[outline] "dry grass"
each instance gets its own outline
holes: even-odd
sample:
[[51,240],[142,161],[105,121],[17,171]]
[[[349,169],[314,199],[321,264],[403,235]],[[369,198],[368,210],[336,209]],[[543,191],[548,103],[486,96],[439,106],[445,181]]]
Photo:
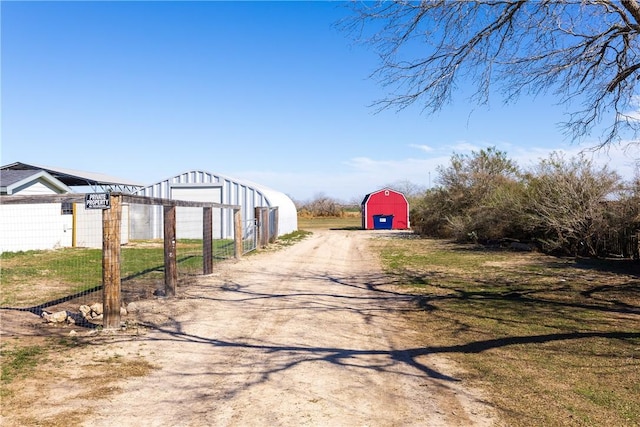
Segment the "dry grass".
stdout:
[[357,216],[335,217],[314,217],[310,218],[300,217],[298,219],[298,228],[302,230],[307,230],[311,231],[314,229],[362,229],[362,222],[359,213]]
[[564,426],[601,425],[640,426],[640,285],[638,265],[620,262],[601,262],[554,258],[534,253],[513,253],[426,239],[378,239],[375,243],[389,274],[395,278],[401,292],[414,294],[422,310],[412,313],[409,320],[422,334],[431,351],[445,354],[461,363],[467,370],[467,380],[475,382],[490,392],[492,400],[509,426]]
[[[104,337],[86,337],[79,341],[62,337],[25,337],[16,338],[9,342],[2,342],[2,363],[16,365],[12,375],[6,375],[0,386],[0,393],[2,397],[1,419],[2,425],[13,426],[60,426],[81,425],[91,414],[95,405],[119,392],[121,382],[130,378],[146,376],[156,368],[141,356],[122,355],[112,353]],[[33,355],[27,359],[24,355]]]

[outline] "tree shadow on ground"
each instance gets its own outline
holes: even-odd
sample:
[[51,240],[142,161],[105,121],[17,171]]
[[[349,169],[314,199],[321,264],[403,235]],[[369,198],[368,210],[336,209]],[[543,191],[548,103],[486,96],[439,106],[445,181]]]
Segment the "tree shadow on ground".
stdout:
[[[239,364],[251,360],[244,368],[260,377],[252,382],[241,385],[242,389],[267,381],[274,375],[305,364],[324,363],[340,367],[391,373],[396,375],[422,376],[445,384],[460,382],[460,379],[442,372],[429,364],[428,356],[461,353],[479,353],[507,346],[516,345],[541,344],[559,341],[580,340],[593,338],[614,339],[640,339],[640,332],[603,332],[599,331],[585,332],[558,333],[526,336],[516,336],[476,341],[458,345],[442,346],[429,346],[398,349],[365,349],[291,345],[262,342],[249,342],[224,340],[191,334],[178,329],[159,327],[150,324],[145,325],[162,334],[155,339],[163,341],[169,340],[210,346],[213,351],[224,349],[241,350],[240,354],[235,353]],[[223,371],[209,373],[213,375],[226,375]],[[366,362],[373,357],[376,362]],[[229,395],[236,394],[232,390]]]
[[[248,352],[257,352],[268,358],[270,363],[259,363],[260,358],[245,355],[253,361],[252,368],[261,371],[260,381],[266,381],[272,374],[313,362],[327,363],[332,365],[383,372],[392,372],[399,375],[421,375],[431,379],[444,382],[459,382],[459,378],[449,375],[430,363],[429,356],[461,353],[465,354],[478,353],[513,345],[538,345],[552,342],[584,340],[594,338],[628,340],[640,339],[640,330],[602,330],[559,332],[544,334],[518,335],[472,341],[450,345],[435,345],[394,349],[361,349],[357,348],[293,345],[282,343],[267,342],[265,338],[225,340],[187,333],[178,322],[168,325],[147,323],[143,325],[162,334],[157,339],[198,343],[217,348],[233,348]],[[218,287],[220,292],[197,291],[193,298],[212,300],[226,305],[251,303],[256,304],[263,299],[280,299],[280,303],[265,310],[309,310],[315,312],[326,311],[355,313],[365,318],[382,317],[399,313],[442,309],[432,304],[449,300],[464,301],[491,301],[500,300],[510,304],[538,305],[557,310],[568,308],[638,314],[638,307],[619,305],[612,308],[603,305],[613,303],[572,303],[548,300],[533,290],[512,294],[472,291],[462,289],[448,289],[449,295],[419,295],[406,288],[396,286],[403,280],[379,273],[361,274],[356,277],[344,277],[333,274],[307,272],[300,275],[296,280],[310,280],[333,285],[317,287],[318,291],[310,292],[272,292],[267,288],[255,288],[251,285],[230,281],[226,281]],[[268,273],[269,277],[265,282],[287,280],[287,276],[278,277],[278,273]],[[563,292],[563,287],[557,287],[550,292]],[[378,358],[376,363],[366,362],[371,357]],[[188,291],[183,297],[190,298]],[[322,306],[316,303],[322,299]]]
[[629,259],[605,259],[583,258],[576,258],[574,266],[577,269],[587,271],[597,271],[618,274],[623,274],[640,277],[640,261]]

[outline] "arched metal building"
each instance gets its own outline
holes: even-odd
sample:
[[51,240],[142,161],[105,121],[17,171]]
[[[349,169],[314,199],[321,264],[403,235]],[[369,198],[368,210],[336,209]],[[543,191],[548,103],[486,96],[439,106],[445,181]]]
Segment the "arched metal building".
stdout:
[[[254,183],[200,170],[192,170],[166,179],[138,190],[136,195],[169,199],[217,203],[241,206],[242,221],[255,221],[255,208],[260,207],[271,208],[270,226],[276,230],[278,236],[286,234],[297,230],[297,212],[293,201],[283,193]],[[136,239],[151,239],[163,237],[163,213],[161,207],[131,206],[131,238]],[[214,237],[233,238],[233,216],[230,210],[221,209],[218,213],[214,213]],[[197,237],[199,232],[195,231],[193,236],[183,234],[178,237]],[[180,211],[177,220],[180,229]],[[202,221],[201,216],[193,219]]]

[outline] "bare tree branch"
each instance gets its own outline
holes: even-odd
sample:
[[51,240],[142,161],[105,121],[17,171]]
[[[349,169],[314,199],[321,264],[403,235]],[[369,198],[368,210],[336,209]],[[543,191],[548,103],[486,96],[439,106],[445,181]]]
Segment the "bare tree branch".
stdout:
[[440,0],[420,2],[397,0],[374,3],[352,3],[354,14],[343,26],[360,41],[374,47],[380,57],[380,67],[372,74],[390,93],[372,105],[381,110],[390,108],[401,110],[415,104],[421,105],[424,112],[432,114],[447,105],[461,82],[472,82],[475,88],[470,100],[481,105],[487,103],[494,88],[501,93],[505,102],[515,101],[520,96],[548,93],[557,97],[559,103],[569,106],[578,105],[563,125],[569,136],[577,140],[588,136],[597,125],[610,123],[601,137],[601,147],[626,138],[636,138],[640,130],[640,122],[632,112],[637,108],[636,87],[640,74],[640,3],[636,0],[546,0],[532,1],[474,0],[458,1]]

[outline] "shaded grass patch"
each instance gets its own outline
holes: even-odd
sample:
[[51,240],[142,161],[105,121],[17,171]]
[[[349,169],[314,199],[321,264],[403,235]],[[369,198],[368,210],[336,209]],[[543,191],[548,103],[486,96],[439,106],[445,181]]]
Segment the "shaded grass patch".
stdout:
[[34,370],[38,363],[45,359],[45,350],[42,346],[33,345],[31,346],[9,348],[4,345],[0,350],[0,356],[2,361],[0,379],[3,384],[10,383],[16,378],[27,376],[30,372]]
[[467,370],[467,378],[488,390],[506,423],[513,426],[548,425],[638,425],[640,421],[640,323],[640,285],[637,265],[619,263],[613,264],[544,256],[540,254],[490,250],[478,246],[426,239],[383,238],[372,243],[379,253],[386,271],[398,285],[400,292],[413,295],[420,310],[407,314],[408,320],[421,332],[426,348],[443,353],[461,363]]
[[298,217],[298,228],[302,230],[325,229],[343,229],[362,230],[362,219],[358,216],[347,216],[345,217]]

